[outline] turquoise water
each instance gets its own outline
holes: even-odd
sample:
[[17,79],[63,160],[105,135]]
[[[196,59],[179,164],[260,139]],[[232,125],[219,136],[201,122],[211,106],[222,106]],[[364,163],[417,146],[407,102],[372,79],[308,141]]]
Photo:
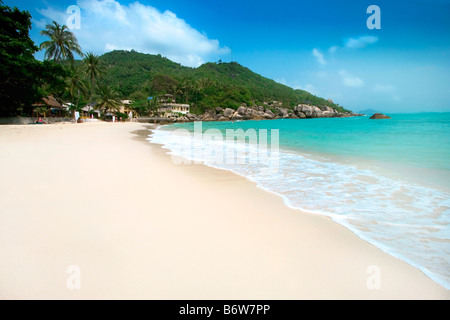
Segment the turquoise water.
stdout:
[[[280,195],[288,206],[318,214],[326,215],[346,227],[365,240],[420,269],[431,278],[445,287],[450,289],[450,113],[424,113],[420,114],[393,114],[391,120],[371,120],[367,117],[295,120],[284,120],[201,123],[201,133],[214,132],[215,138],[192,134],[196,125],[192,123],[171,125],[155,131],[150,141],[162,144],[172,154],[204,164],[232,171],[256,182],[259,187]],[[220,132],[225,138],[227,129],[241,129],[247,133],[255,133],[258,140],[246,139],[247,143],[228,141],[217,136]],[[268,138],[268,149],[260,148],[266,131]],[[228,162],[223,159],[232,149],[234,161]],[[277,134],[279,138],[279,149],[276,144]],[[264,152],[265,158],[257,150]]]

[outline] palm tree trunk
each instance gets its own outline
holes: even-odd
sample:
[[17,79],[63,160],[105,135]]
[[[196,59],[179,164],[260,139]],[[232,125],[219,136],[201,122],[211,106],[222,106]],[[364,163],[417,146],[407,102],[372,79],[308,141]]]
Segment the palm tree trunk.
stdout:
[[95,80],[93,76],[91,76],[91,88],[90,99],[90,103],[92,103],[92,101],[94,94],[94,86]]
[[[79,89],[78,88],[78,93],[77,102],[75,108],[77,108],[78,108],[79,104],[79,102],[81,94]],[[74,117],[75,119],[75,115],[76,109],[72,112],[74,113]]]

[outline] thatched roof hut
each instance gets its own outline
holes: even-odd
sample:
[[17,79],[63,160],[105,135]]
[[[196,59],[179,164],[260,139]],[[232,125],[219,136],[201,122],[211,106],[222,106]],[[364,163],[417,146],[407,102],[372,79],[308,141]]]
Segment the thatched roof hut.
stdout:
[[44,114],[44,118],[45,117],[47,113],[53,114],[54,115],[61,116],[61,114],[68,110],[68,106],[67,105],[63,105],[56,100],[52,95],[48,95],[50,96],[44,97],[42,98],[40,102],[35,103],[32,105],[34,108],[33,112],[37,114]]
[[34,107],[43,107],[60,108],[64,108],[51,94],[50,96],[44,97],[42,98],[40,102],[38,102],[32,105]]

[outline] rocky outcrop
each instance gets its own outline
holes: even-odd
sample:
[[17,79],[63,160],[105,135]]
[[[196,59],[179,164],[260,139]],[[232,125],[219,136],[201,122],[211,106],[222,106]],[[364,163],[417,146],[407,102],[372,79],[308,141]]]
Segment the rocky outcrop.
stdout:
[[215,115],[216,115],[214,110],[208,110],[203,114],[202,119],[204,121],[214,121],[215,119]]
[[295,107],[294,108],[294,112],[298,113],[296,114],[302,113],[304,114],[306,118],[312,118],[313,116],[313,107],[308,105],[303,105],[301,104]]
[[264,117],[267,119],[275,119],[275,114],[269,109],[265,109],[264,112]]
[[344,117],[355,116],[355,114],[349,113],[340,113],[336,110],[328,106],[323,106],[320,108],[316,106],[300,104],[291,109],[280,107],[276,107],[273,109],[265,108],[261,106],[250,107],[244,106],[239,107],[231,117],[232,109],[226,109],[223,114],[224,116],[228,117],[232,120],[263,119],[300,119],[311,118],[334,117]]
[[256,110],[253,114],[253,118],[251,119],[256,120],[261,120],[266,119],[264,111],[258,110]]
[[371,119],[391,119],[390,117],[380,113],[376,113],[369,118]]
[[226,117],[221,115],[217,120],[218,121],[230,121],[230,118]]
[[220,107],[216,107],[215,110],[216,114],[223,113],[224,109]]
[[237,113],[243,116],[247,113],[247,107],[243,106],[242,106],[237,109]]
[[349,113],[341,113],[334,109],[328,106],[317,107],[312,105],[300,104],[292,108],[285,108],[280,105],[265,106],[254,106],[250,107],[244,104],[235,110],[230,108],[217,107],[213,109],[209,109],[202,115],[198,115],[190,113],[176,118],[171,118],[167,120],[170,122],[183,122],[206,121],[227,121],[250,120],[277,119],[304,119],[311,118],[334,117],[344,117],[357,116],[357,114]]
[[242,115],[237,112],[236,111],[230,119],[231,120],[235,121],[240,120],[246,120],[243,115]]
[[332,108],[328,106],[324,106],[322,110],[322,116],[325,117],[334,117],[338,112]]
[[303,113],[304,112],[298,111],[294,113],[301,119],[304,119],[308,117]]
[[191,113],[188,113],[186,116],[186,118],[190,121],[198,121],[202,118],[199,117],[202,117]]
[[277,107],[276,110],[278,111],[277,115],[281,118],[289,118],[289,113],[287,108],[285,108]]
[[223,116],[229,118],[231,118],[233,115],[235,111],[235,110],[228,108],[226,108],[223,112]]

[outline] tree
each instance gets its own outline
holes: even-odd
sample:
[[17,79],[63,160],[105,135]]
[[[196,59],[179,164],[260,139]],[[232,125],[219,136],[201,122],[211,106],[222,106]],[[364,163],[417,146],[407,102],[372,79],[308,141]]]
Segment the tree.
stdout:
[[155,96],[162,93],[168,93],[174,95],[174,98],[176,98],[176,91],[178,84],[178,80],[168,75],[163,74],[159,74],[155,76],[154,76],[150,83],[150,86],[149,91],[151,95]]
[[98,97],[96,100],[96,104],[95,108],[99,110],[105,114],[109,111],[107,110],[114,111],[119,111],[120,101],[118,93],[110,87],[104,84],[102,84],[97,87],[98,93]]
[[40,33],[42,35],[47,36],[51,39],[40,44],[40,49],[46,49],[45,56],[46,59],[56,61],[54,62],[59,62],[62,60],[67,60],[74,61],[73,51],[83,57],[82,51],[74,34],[70,31],[66,25],[59,25],[57,22],[53,21],[53,23],[46,25],[46,30],[42,30]]
[[66,90],[66,79],[70,76],[70,71],[62,66],[62,65],[54,62],[46,60],[41,63],[40,73],[36,76],[36,80],[40,82],[40,92],[41,97],[49,95],[53,95],[58,102],[63,103],[63,98],[65,94]]
[[44,83],[52,84],[52,86],[59,87],[60,82],[64,74],[64,69],[60,66],[48,61],[41,62],[35,59],[33,54],[38,51],[38,47],[34,43],[29,36],[29,31],[31,28],[31,16],[29,12],[6,6],[0,1],[0,110],[0,116],[15,116],[23,114],[31,114],[32,109],[31,105],[35,102],[39,101],[44,95],[50,93],[43,88]]
[[75,67],[71,66],[70,73],[66,80],[66,89],[71,99],[71,103],[77,110],[79,107],[81,97],[83,96],[87,97],[89,94],[89,86],[87,82],[84,77],[84,74],[80,67]]
[[105,73],[105,69],[101,63],[98,56],[91,52],[88,52],[85,57],[83,61],[84,66],[84,70],[86,74],[90,80],[91,89],[90,94],[90,99],[91,101],[93,97],[95,92],[96,84],[97,80],[102,77]]

